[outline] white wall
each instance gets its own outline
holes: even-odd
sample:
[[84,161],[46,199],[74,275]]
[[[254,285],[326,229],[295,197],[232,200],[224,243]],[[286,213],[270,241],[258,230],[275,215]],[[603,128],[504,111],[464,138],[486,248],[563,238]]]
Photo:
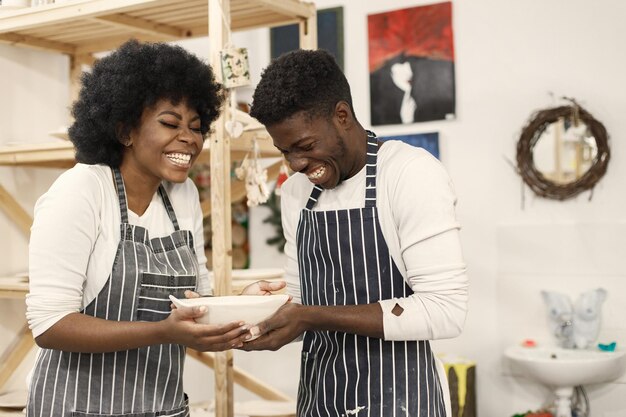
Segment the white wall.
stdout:
[[[604,307],[604,326],[599,340],[626,344],[625,306],[626,274],[620,262],[626,257],[626,195],[618,180],[625,177],[626,155],[619,145],[626,134],[625,103],[626,77],[622,75],[626,60],[623,42],[626,37],[626,4],[620,0],[593,2],[582,0],[528,0],[521,2],[494,0],[455,0],[453,6],[457,96],[457,120],[376,128],[378,134],[440,131],[442,161],[454,180],[459,200],[457,213],[463,226],[462,239],[471,281],[470,311],[463,335],[456,339],[436,342],[437,351],[465,356],[477,362],[478,404],[480,417],[498,417],[540,407],[549,396],[547,389],[512,375],[501,358],[503,347],[529,337],[544,343],[550,340],[539,290],[551,289],[576,295],[585,290],[601,286],[610,292]],[[523,210],[521,180],[504,159],[515,160],[515,143],[531,112],[553,105],[549,93],[574,97],[605,125],[611,137],[612,156],[607,175],[595,189],[591,202],[587,193],[565,203],[536,198],[526,189]],[[66,120],[66,59],[0,45],[0,143],[12,140],[40,140]],[[338,1],[316,0],[318,8],[344,6],[345,69],[352,86],[356,112],[362,123],[369,128],[369,86],[367,68],[367,14],[429,3],[421,0],[382,0]],[[235,362],[264,379],[271,372],[273,384],[295,396],[299,360],[297,344],[278,353],[236,354]],[[18,197],[29,211],[36,195],[46,189],[53,177],[48,171],[0,168],[0,182],[10,190],[19,190]],[[26,242],[19,232],[0,214],[0,276],[26,269]],[[593,417],[626,416],[626,378],[616,383],[589,389]],[[252,77],[255,82],[269,55],[267,29],[236,36],[233,43],[251,48]],[[205,397],[213,375],[202,367],[190,366],[186,385],[193,398]],[[263,235],[252,226],[253,265],[268,267],[267,258],[281,262],[273,247],[263,249]],[[0,316],[22,313],[19,302],[2,302]],[[17,329],[15,321],[1,320],[0,341]],[[191,41],[185,45],[206,55],[203,42]],[[260,223],[266,214],[256,210],[251,213],[253,225]]]

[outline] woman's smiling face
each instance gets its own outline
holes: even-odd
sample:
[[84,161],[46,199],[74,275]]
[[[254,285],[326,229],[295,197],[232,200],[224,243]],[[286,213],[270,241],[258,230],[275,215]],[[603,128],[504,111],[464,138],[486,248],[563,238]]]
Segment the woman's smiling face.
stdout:
[[364,163],[364,156],[357,147],[350,146],[337,123],[336,116],[328,118],[321,116],[312,118],[303,112],[298,112],[284,121],[267,127],[276,147],[282,152],[290,166],[291,170],[305,174],[312,183],[320,186],[325,189],[331,189],[360,171]]
[[198,113],[193,109],[189,108],[184,100],[177,104],[173,104],[168,100],[160,100],[154,106],[144,109],[139,126],[131,131],[129,136],[130,144],[124,155],[122,165],[142,174],[148,182],[165,180],[177,183],[182,183],[187,179],[189,171],[202,149],[204,140],[201,130],[201,122]]

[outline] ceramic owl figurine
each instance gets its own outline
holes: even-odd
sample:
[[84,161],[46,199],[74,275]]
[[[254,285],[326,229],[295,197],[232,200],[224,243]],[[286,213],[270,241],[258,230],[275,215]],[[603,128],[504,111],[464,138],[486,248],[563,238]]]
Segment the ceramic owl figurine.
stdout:
[[607,296],[606,290],[602,288],[598,288],[586,292],[580,295],[574,306],[574,325],[573,327],[575,348],[584,349],[590,346],[597,338],[600,330],[601,314],[601,307]]
[[574,348],[573,331],[573,306],[570,297],[564,294],[557,292],[543,290],[541,294],[548,308],[550,327],[553,333],[559,340],[563,348]]

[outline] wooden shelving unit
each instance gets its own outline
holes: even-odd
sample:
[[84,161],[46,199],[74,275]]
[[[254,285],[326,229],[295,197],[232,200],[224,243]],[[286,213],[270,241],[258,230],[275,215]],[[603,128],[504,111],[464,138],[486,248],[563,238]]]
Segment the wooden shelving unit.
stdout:
[[[209,13],[210,1],[204,0],[71,0],[63,2],[9,11],[0,11],[0,40],[8,43],[63,53],[73,56],[110,50],[132,37],[148,41],[170,41],[209,35]],[[314,16],[314,7],[310,4],[294,0],[230,0],[228,5],[229,13],[223,20],[230,18],[230,27],[232,31],[275,26],[298,22],[304,22]]]
[[[70,59],[70,96],[72,100],[77,96],[79,76],[84,65],[91,65],[95,59],[93,54],[115,48],[130,38],[146,41],[171,41],[207,36],[210,47],[209,63],[215,68],[220,68],[219,51],[230,42],[231,31],[236,31],[298,23],[300,28],[300,46],[304,49],[316,49],[316,13],[314,5],[297,0],[70,0],[62,2],[14,10],[3,10],[0,6],[0,42],[20,47],[33,48],[67,55]],[[226,135],[225,120],[244,116],[228,114],[228,108],[213,125],[213,132],[200,159],[211,164],[211,201],[202,203],[205,216],[210,210],[213,233],[213,274],[216,295],[231,294],[230,274],[232,269],[230,222],[230,206],[232,198],[239,198],[243,191],[242,184],[230,184],[230,158],[238,159],[251,149],[252,136],[258,138],[263,156],[278,156],[266,132],[258,126],[250,126],[241,137],[232,140]],[[233,416],[233,377],[263,398],[272,400],[285,399],[284,395],[232,368],[232,352],[219,353],[209,357],[194,351],[192,355],[215,369],[216,399],[215,416],[220,417]],[[70,142],[57,141],[48,143],[26,143],[15,146],[0,147],[0,166],[69,168],[74,165],[74,151]],[[0,184],[0,208],[28,235],[32,218]],[[20,332],[15,355],[6,351],[2,357],[13,363],[33,343]],[[269,168],[277,174],[277,166]],[[5,374],[11,371],[3,368]]]

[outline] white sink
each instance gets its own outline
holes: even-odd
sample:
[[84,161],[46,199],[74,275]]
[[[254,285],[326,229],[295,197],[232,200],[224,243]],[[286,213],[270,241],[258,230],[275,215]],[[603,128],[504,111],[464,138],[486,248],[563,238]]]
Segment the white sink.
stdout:
[[553,388],[556,397],[555,404],[555,417],[572,417],[572,411],[571,406],[574,387],[581,385],[605,383],[610,382],[620,377],[626,369],[626,351],[620,350],[612,352],[608,352],[597,350],[582,350],[566,349],[558,347],[532,347],[512,346],[505,350],[505,356],[511,362],[513,370],[535,381]]
[[620,350],[612,352],[608,352],[597,350],[582,350],[566,349],[558,347],[532,347],[512,346],[505,350],[505,355],[511,362],[514,370],[537,382],[556,388],[567,388],[582,385],[604,383],[612,381],[620,377],[626,369],[626,351]]

